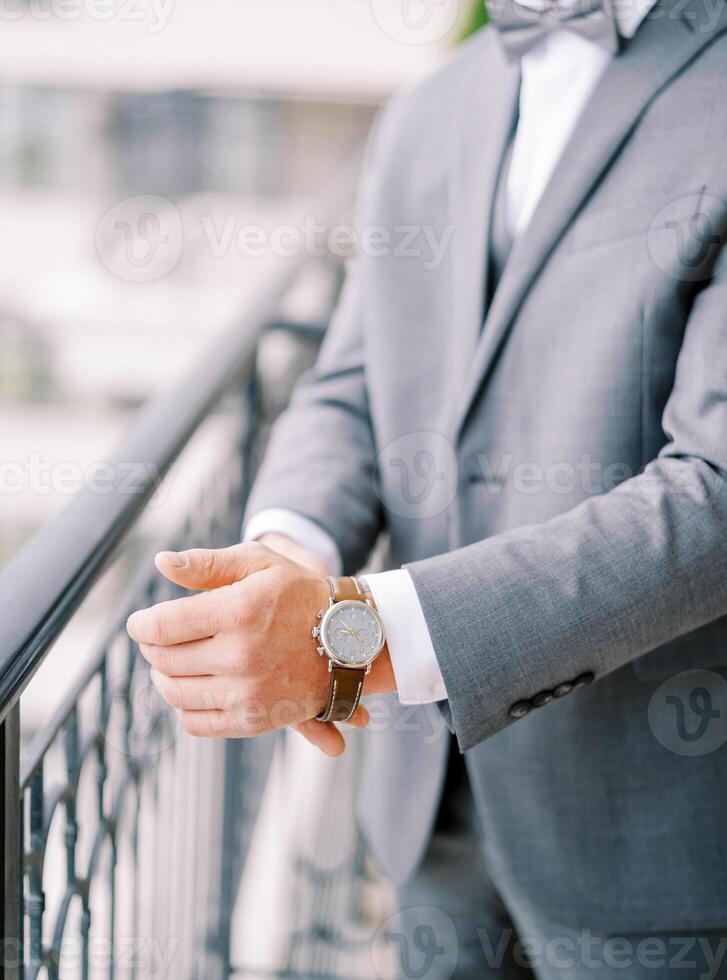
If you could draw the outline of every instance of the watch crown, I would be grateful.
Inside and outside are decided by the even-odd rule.
[[[318,654],[321,656],[323,656],[324,655],[326,651],[325,650],[322,646],[319,646],[317,649]]]
[[[319,637],[320,633],[320,629],[318,626],[314,626],[311,630],[311,634],[313,638],[315,638]]]

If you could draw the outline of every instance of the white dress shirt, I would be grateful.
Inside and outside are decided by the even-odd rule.
[[[506,189],[507,219],[513,240],[524,233],[582,111],[612,57],[605,49],[563,28],[545,37],[522,58],[518,123]],[[447,692],[412,578],[406,570],[400,569],[365,576],[386,628],[388,646],[401,704],[423,704],[447,699]],[[271,531],[287,535],[321,559],[334,576],[341,573],[340,551],[327,533],[303,516],[284,509],[268,509],[255,514],[246,527],[245,540],[253,540]],[[621,37],[632,38],[656,0],[632,0],[616,5],[616,19]],[[529,6],[536,0],[520,0]]]

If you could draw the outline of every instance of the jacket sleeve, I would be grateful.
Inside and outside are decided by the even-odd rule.
[[[513,722],[512,706],[590,671],[599,677],[675,638],[727,614],[727,273],[723,270],[695,298],[680,352],[674,383],[662,422],[669,442],[640,475],[546,523],[523,527],[482,541],[451,553],[407,565],[418,593],[446,685],[452,722],[463,752]]]
[[[382,524],[382,509],[375,485],[376,456],[367,393],[363,328],[363,262],[355,258],[349,267],[341,297],[314,369],[301,379],[285,412],[274,426],[267,452],[246,508],[245,523],[265,508],[282,508],[298,513],[323,529],[337,545],[346,574],[362,567],[374,544]],[[370,142],[359,192],[357,215],[359,223],[364,222],[377,177],[375,135]]]

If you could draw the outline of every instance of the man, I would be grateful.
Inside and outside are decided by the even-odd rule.
[[[362,247],[319,360],[276,430],[248,509],[247,544],[225,551],[159,556],[160,571],[203,594],[135,614],[130,623],[162,692],[195,734],[240,736],[291,723],[331,755],[343,747],[330,717],[366,722],[359,693],[379,695],[361,794],[361,818],[373,855],[401,887],[400,953],[403,975],[435,977],[605,977],[726,976],[727,832],[724,822],[727,703],[727,220],[727,14],[723,0],[637,0],[614,11],[594,0],[578,7],[502,0],[490,10],[492,23],[436,75],[386,109],[372,141],[361,196],[361,228],[419,229],[417,255]],[[329,586],[324,577],[359,570],[382,529],[388,533],[388,571]],[[438,264],[424,243],[435,238],[449,243]]]

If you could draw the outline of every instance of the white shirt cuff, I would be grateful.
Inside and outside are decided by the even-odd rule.
[[[308,518],[284,508],[269,508],[259,512],[252,517],[245,528],[243,541],[253,541],[268,533],[277,533],[285,535],[315,555],[325,566],[330,574],[336,576],[342,573],[342,561],[338,547],[332,537],[323,529]]]
[[[405,569],[365,575],[365,577],[385,626],[388,648],[397,685],[399,701],[404,705],[426,704],[447,700],[447,692],[425,619],[412,578]]]

